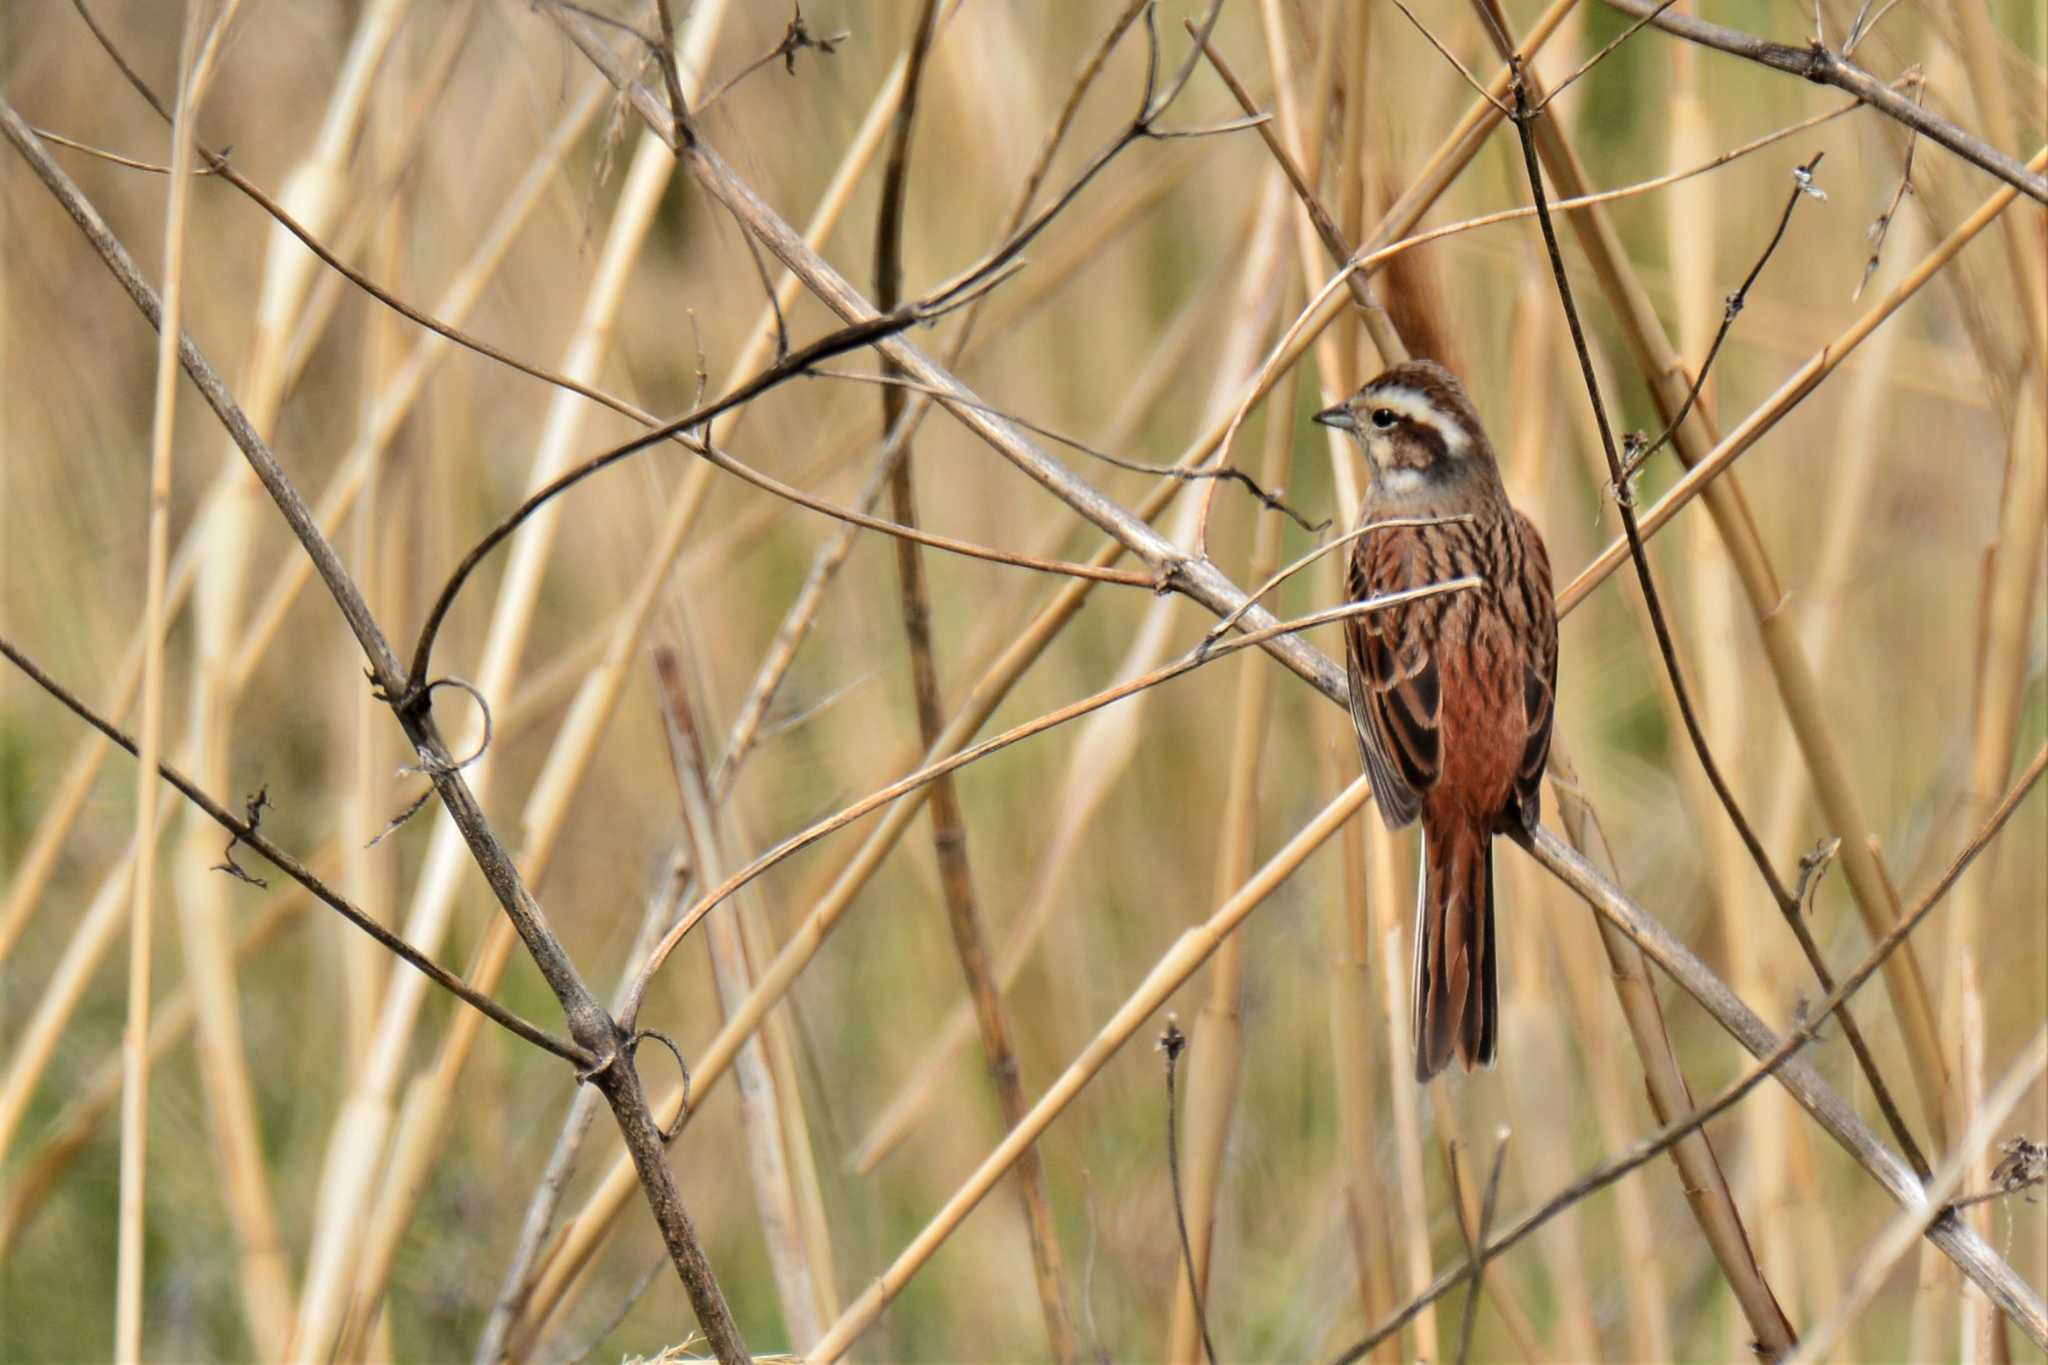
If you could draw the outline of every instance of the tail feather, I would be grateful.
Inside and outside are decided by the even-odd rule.
[[[1414,1037],[1417,1081],[1426,1082],[1446,1066],[1454,1052],[1466,1069],[1491,1064],[1495,1057],[1499,1011],[1496,964],[1491,839],[1487,832],[1462,824],[1440,829],[1425,823],[1414,949]]]

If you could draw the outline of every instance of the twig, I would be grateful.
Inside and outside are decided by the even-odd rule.
[[[1503,1129],[1495,1152],[1476,1230],[1467,1227],[1461,1199],[1453,1202],[1459,1226],[1467,1246],[1468,1257],[1476,1261],[1490,1234],[1497,1204],[1509,1134]],[[1457,1365],[1465,1365],[1469,1358],[1479,1299],[1484,1285],[1484,1262],[1477,1266],[1468,1290],[1461,1318],[1459,1341],[1456,1357]],[[1453,1145],[1447,1150],[1454,1169],[1454,1186],[1457,1147]]]
[[[1177,1134],[1176,1074],[1178,1060],[1187,1047],[1187,1037],[1180,1029],[1174,1016],[1170,1013],[1157,1046],[1163,1055],[1166,1095],[1166,1151],[1170,1185],[1185,1273],[1203,1346],[1211,1365],[1215,1365],[1217,1356],[1210,1334],[1198,1273],[1190,1240],[1181,1186]]]
[[[1394,5],[1410,23],[1481,98],[1493,106],[1504,119],[1513,117],[1508,107],[1492,94],[1455,55],[1451,53],[1415,15],[1402,0],[1391,0]]]
[[[1812,184],[1812,174],[1825,152],[1817,152],[1810,160],[1794,170],[1794,184],[1773,235],[1741,284],[1725,298],[1723,319],[1678,411],[1655,440],[1644,445],[1632,437],[1630,444],[1637,447],[1623,466],[1624,485],[1615,495],[1633,497],[1626,489],[1642,466],[1671,440],[1694,406],[1723,343],[1746,304],[1749,291],[1785,236],[1792,213],[1802,199],[1820,193]]]
[[[171,168],[167,165],[134,159],[54,132],[40,126],[32,126],[36,135],[46,142],[78,151],[104,161],[131,169],[154,174],[170,174]],[[208,165],[195,168],[191,173],[195,178],[218,174],[220,167]],[[232,148],[225,148],[218,154],[223,161],[232,154]]]
[[[1650,0],[1605,0],[1612,7],[1637,17],[1650,16],[1657,27],[1674,35],[1818,83],[1840,88],[1904,125],[1918,131],[2039,202],[2048,204],[2048,180],[1964,129],[1933,114],[1819,43],[1797,49],[1692,17],[1682,12],[1660,14]]]
[[[1655,10],[1639,19],[1614,38],[1551,89],[1536,107],[1536,111],[1540,112],[1561,95],[1563,91],[1605,60],[1616,50],[1655,18],[1673,5],[1677,0],[1661,0]]]
[[[583,480],[617,462],[701,425],[801,374],[820,361],[854,350],[936,317],[970,299],[973,295],[957,295],[941,305],[927,301],[902,306],[888,313],[844,326],[783,357],[720,397],[571,467],[522,501],[466,552],[443,586],[423,626],[414,653],[414,670],[393,698],[409,707],[419,702],[418,681],[426,676],[435,639],[456,596],[482,560],[546,503]],[[981,281],[984,288],[999,282],[1000,276]]]
[[[302,863],[274,843],[257,828],[257,818],[267,799],[267,788],[249,801],[247,819],[239,819],[168,763],[157,764],[160,776],[210,819],[230,833],[233,841],[251,848],[321,901],[431,980],[513,1034],[581,1068],[593,1064],[591,1051],[522,1019],[431,960],[375,918],[335,892]],[[130,755],[139,757],[137,742],[46,672],[7,637],[0,634],[0,652],[39,687]]]
[[[1385,518],[1364,524],[1349,532],[1321,544],[1270,576],[1249,593],[1244,604],[1221,617],[1195,646],[1198,654],[1205,652],[1237,625],[1247,610],[1284,582],[1328,554],[1366,535],[1380,530],[1403,527],[1437,526],[1468,523],[1473,519],[1468,513],[1439,517],[1407,517]]]
[[[808,27],[798,4],[782,38],[765,53],[742,66],[736,73],[721,83],[699,101],[694,112],[700,115],[751,74],[779,58],[784,61],[786,74],[794,76],[796,53],[808,49],[817,51],[828,56],[835,55],[838,44],[851,36],[850,31],[842,30],[823,36],[812,34]]]
[[[682,88],[676,53],[676,36],[671,0],[654,0],[660,28],[660,42],[655,45],[655,58],[662,75],[669,98],[675,134],[681,136],[683,122],[691,113]]]
[[[1912,170],[1919,137],[1918,130],[1909,130],[1898,186],[1885,210],[1873,221],[1868,231],[1871,244],[1871,252],[1851,301],[1858,300],[1880,264],[1882,249],[1903,199],[1912,192]],[[1914,99],[1917,104],[1924,93],[1925,83],[1923,78],[1914,84]]]
[[[1318,534],[1330,528],[1330,519],[1314,523],[1275,491],[1269,491],[1247,472],[1234,467],[1191,467],[1155,464],[1116,455],[987,402],[963,399],[951,391],[892,373],[873,375],[844,370],[818,368],[813,372],[820,377],[893,387],[936,397],[945,397],[960,406],[995,415],[1015,425],[1119,469],[1185,481],[1221,480],[1239,483],[1265,509],[1282,513],[1309,534]]]

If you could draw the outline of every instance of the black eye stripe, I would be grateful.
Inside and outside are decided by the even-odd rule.
[[[1448,463],[1450,456],[1448,445],[1442,431],[1432,423],[1424,422],[1410,422],[1409,427],[1410,432],[1418,441],[1429,449],[1433,462]]]

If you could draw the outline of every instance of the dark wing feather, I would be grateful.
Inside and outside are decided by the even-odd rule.
[[[1364,761],[1382,816],[1390,829],[1402,828],[1418,815],[1422,794],[1436,784],[1441,772],[1440,722],[1441,688],[1434,658],[1423,642],[1424,615],[1435,603],[1426,601],[1352,619],[1345,632],[1351,707]],[[1365,562],[1368,554],[1363,544],[1352,560],[1346,584],[1354,601],[1406,585],[1377,581],[1387,575],[1373,573]]]
[[[1521,596],[1531,614],[1523,662],[1525,718],[1528,733],[1515,784],[1519,815],[1525,826],[1533,828],[1540,815],[1540,784],[1546,766],[1553,725],[1558,659],[1557,625],[1550,568],[1545,545],[1529,519],[1518,512],[1514,515],[1523,550]]]

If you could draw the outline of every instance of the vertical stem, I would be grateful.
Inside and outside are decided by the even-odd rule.
[[[204,92],[204,73],[196,68],[203,0],[188,0],[181,44],[165,216],[165,276],[156,370],[148,501],[140,753],[142,779],[136,783],[136,852],[130,902],[130,941],[119,1179],[114,1359],[124,1362],[141,1359],[144,1280],[144,1225],[147,1155],[149,1026],[159,792],[149,778],[161,760],[163,744],[164,626],[181,308],[183,295],[182,256],[194,154],[188,131],[193,108]]]
[[[967,847],[967,832],[956,788],[949,776],[933,783],[928,806],[949,926],[973,1006],[985,1056],[1006,1128],[1015,1128],[1028,1111],[1005,1010],[992,977]],[[902,220],[912,131],[936,17],[937,0],[923,0],[916,15],[902,98],[896,111],[879,212],[876,245],[876,301],[882,311],[895,307],[900,293]],[[1066,1297],[1064,1264],[1038,1150],[1027,1147],[1017,1163],[1016,1182],[1030,1245],[1034,1277],[1052,1356],[1062,1365],[1072,1365],[1079,1353]],[[931,633],[930,597],[921,545],[899,536],[894,544],[919,737],[929,751],[945,727]],[[913,453],[907,433],[889,482],[893,518],[907,528],[918,525],[913,478]],[[885,432],[893,432],[906,407],[904,390],[885,386],[880,394]],[[903,375],[902,367],[887,361],[884,375]]]
[[[1244,937],[1232,934],[1219,949],[1211,971],[1210,992],[1195,1021],[1188,1090],[1189,1119],[1183,1175],[1189,1253],[1174,1295],[1167,1352],[1169,1362],[1193,1362],[1201,1341],[1202,1316],[1196,1302],[1209,1303],[1211,1253],[1223,1155],[1239,1089],[1243,1044],[1239,1007],[1242,994]],[[1220,900],[1251,872],[1257,826],[1259,782],[1269,720],[1272,670],[1251,668],[1241,674],[1234,720],[1230,770],[1220,819],[1215,883]],[[1276,389],[1268,414],[1261,484],[1268,489],[1284,488],[1289,481],[1300,370],[1296,367]],[[1264,582],[1279,566],[1282,518],[1268,512],[1259,519],[1246,582]],[[1283,190],[1270,176],[1268,194],[1276,198]]]

